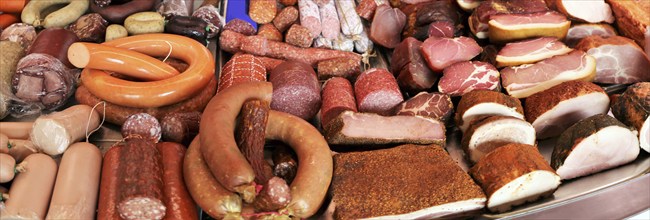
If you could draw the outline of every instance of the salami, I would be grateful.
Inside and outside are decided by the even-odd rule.
[[[351,52],[354,50],[354,39],[350,37],[343,34],[344,33],[339,33],[339,34],[338,38],[333,41],[333,49],[342,51]]]
[[[258,30],[258,35],[262,36],[268,39],[268,40],[279,41],[283,41],[283,37],[281,32],[272,24],[261,24]]]
[[[329,0],[328,2],[322,5],[319,5],[319,9],[321,21],[322,32],[322,36],[326,38],[331,40],[335,40],[338,36],[340,32],[340,23],[336,9],[335,5],[334,0]]]
[[[355,10],[359,16],[367,20],[368,21],[372,21],[375,11],[377,7],[377,4],[375,0],[360,0],[359,4],[355,9]]]
[[[333,0],[337,9],[338,14],[342,33],[349,36],[353,36],[361,34],[363,30],[363,26],[361,20],[359,16],[355,10],[356,4],[355,6],[355,1],[347,0]]]
[[[373,41],[369,39],[368,34],[368,29],[364,28],[363,32],[359,35],[359,38],[354,40],[354,47],[356,52],[361,53],[370,53],[372,50],[374,46]]]
[[[281,32],[283,32],[287,30],[290,26],[298,21],[299,17],[299,11],[296,7],[290,6],[282,9],[278,14],[272,21],[274,26]]]
[[[266,81],[266,71],[264,66],[260,60],[254,56],[249,54],[238,54],[234,56],[223,66],[218,88],[216,93],[218,93],[235,84],[244,82],[261,81]]]
[[[321,34],[322,28],[320,15],[318,5],[312,0],[298,0],[298,3],[300,15],[300,24],[309,29],[312,35],[312,38],[316,38]],[[351,2],[353,1],[348,1]]]
[[[345,111],[352,111],[357,112],[356,102],[353,89],[351,83],[347,79],[339,77],[333,77],[324,83],[322,94],[321,119],[321,123],[323,127],[327,124],[333,119],[341,113]]]
[[[287,61],[277,66],[270,74],[269,80],[273,86],[273,98],[271,104],[271,109],[288,113],[307,120],[313,117],[319,110],[321,103],[320,89],[316,75],[312,67],[304,63],[291,61]]]
[[[172,113],[165,116],[161,119],[162,137],[163,140],[177,143],[181,143],[187,145],[191,142],[198,133],[200,120],[201,116],[201,112],[195,111],[190,112]]]
[[[272,22],[276,15],[277,11],[276,0],[249,0],[249,15],[251,19],[259,24],[264,24]]]
[[[388,70],[384,69],[373,68],[361,73],[354,84],[355,94],[357,101],[358,110],[361,112],[370,112],[382,115],[391,115],[394,107],[404,101],[396,80],[392,74]]]
[[[269,103],[264,101],[256,100],[250,100],[245,102],[240,113],[242,119],[237,128],[236,133],[237,144],[243,155],[248,161],[255,173],[255,183],[266,183],[273,175],[271,166],[264,158],[265,131],[267,120],[268,122]]]
[[[118,184],[119,181],[118,176],[118,172],[120,153],[123,148],[123,145],[118,145],[111,148],[104,154],[102,166],[99,195],[97,219],[100,220],[107,220],[118,219],[120,218],[117,210]]]
[[[326,80],[333,77],[341,77],[346,78],[350,80],[354,80],[359,75],[361,66],[359,61],[342,58],[336,58],[329,60],[319,62],[317,67],[318,73],[318,80]]]
[[[313,47],[316,48],[321,48],[332,49],[333,47],[333,41],[324,37],[322,35],[320,36],[314,40],[314,44]]]
[[[149,114],[145,113],[139,113],[129,116],[122,126],[121,130],[122,136],[126,138],[133,137],[138,137],[143,138],[157,142],[161,139],[162,130],[159,121],[153,116]]]
[[[310,47],[313,41],[313,37],[312,37],[309,29],[303,26],[298,24],[295,24],[291,26],[287,32],[285,41],[289,44],[299,47],[304,47],[302,48]]]
[[[257,32],[254,26],[250,23],[240,19],[236,18],[230,21],[224,26],[224,30],[230,30],[247,36],[251,36],[256,34]]]

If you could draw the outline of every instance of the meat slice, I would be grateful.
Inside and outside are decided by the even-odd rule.
[[[454,107],[449,95],[441,93],[432,93],[422,92],[407,100],[396,107],[396,115],[402,115],[419,116],[431,118],[439,120],[446,124],[448,128],[451,126]]]
[[[354,84],[355,97],[357,98],[357,107],[360,112],[370,112],[384,115],[388,115],[392,113],[394,107],[403,101],[403,97],[395,79],[386,69],[372,68],[360,74]]]
[[[489,28],[488,23],[492,15],[509,14],[525,14],[539,12],[545,12],[549,10],[544,0],[518,0],[514,1],[508,0],[488,0],[482,2],[473,12],[468,21],[471,32],[479,39],[484,39],[488,38],[488,30]]]
[[[459,103],[455,117],[456,125],[464,132],[465,132],[473,120],[481,116],[499,115],[508,116],[512,116],[517,118],[524,119],[524,112],[521,103],[518,99],[499,92],[493,91],[476,90],[463,95]]]
[[[619,36],[615,36],[607,38],[603,38],[599,36],[590,36],[581,40],[576,47],[576,49],[584,51],[596,59],[596,76],[593,82],[612,84],[629,84],[644,81],[650,81],[650,60],[643,50],[631,39]]]
[[[650,82],[642,82],[631,85],[618,99],[616,99],[611,106],[613,115],[619,120],[628,126],[634,127],[639,132],[640,144],[645,151],[650,152],[650,124],[649,120],[650,112]]]
[[[420,52],[420,47],[423,43],[412,37],[408,37],[401,42],[394,50],[391,59],[392,72],[397,78],[398,83],[401,89],[405,90],[412,93],[416,93],[431,88],[438,78],[439,74],[432,72],[426,64],[425,61]]]
[[[455,63],[470,60],[481,53],[482,49],[473,38],[462,37],[455,38],[443,38],[431,37],[424,41],[420,48],[422,54],[427,62],[427,65],[435,72],[440,72],[445,68]]]
[[[496,57],[497,67],[516,66],[518,65],[535,63],[554,56],[567,54],[573,50],[565,45],[565,44],[552,37],[542,37],[533,39],[510,43],[506,44],[499,52]]]
[[[386,4],[382,4],[377,7],[370,30],[370,34],[369,36],[372,41],[387,48],[393,48],[399,44],[401,39],[401,32],[404,27],[406,23],[406,16],[403,12],[396,8],[392,8]]]
[[[609,23],[614,23],[614,16],[612,15],[612,11],[609,4],[605,3],[605,0],[584,0],[580,1],[570,0],[555,0],[554,6],[557,7],[557,10],[573,19],[581,22],[594,23],[600,23],[604,22]]]
[[[409,145],[403,145],[393,148],[370,151],[343,153],[334,156],[334,171],[331,188],[333,212],[333,219],[361,219],[365,218],[382,219],[411,219],[460,218],[483,208],[486,199],[480,187],[475,184],[467,173],[460,168],[442,147],[434,145],[425,146]]]
[[[518,66],[508,67],[501,70],[501,75],[502,85],[511,96],[518,98],[525,98],[538,92],[542,91],[566,81],[575,80],[592,81],[595,76],[596,68],[596,59],[580,50],[575,50],[567,54],[552,57],[534,64],[526,64]]]
[[[340,114],[324,127],[324,131],[326,139],[329,144],[356,145],[368,145],[391,144],[405,143],[420,144],[445,144],[445,127],[443,123],[434,119],[416,116],[382,116],[370,113],[357,113],[350,111],[346,111]]]
[[[609,3],[616,18],[616,24],[621,35],[625,36],[632,39],[641,46],[647,48],[650,46],[645,43],[645,39],[648,39],[644,35],[650,33],[650,16],[647,15],[650,10],[650,1],[640,0],[607,0],[607,3]]]
[[[543,91],[530,96],[526,99],[525,112],[527,121],[531,123],[535,129],[539,139],[549,138],[559,135],[566,129],[578,121],[596,114],[608,113],[610,99],[602,88],[590,82],[576,81],[568,81],[555,86]]]
[[[468,61],[457,63],[445,68],[442,76],[438,85],[438,90],[443,93],[448,94],[451,96],[461,96],[471,91],[478,90],[490,90],[495,91],[499,89],[499,71],[493,66],[491,64],[479,61]]]
[[[470,11],[473,10],[479,6],[483,0],[456,0],[458,5],[464,10],[466,11]]]
[[[560,178],[548,164],[538,150],[534,146],[522,144],[516,144],[512,143],[498,148],[489,153],[474,166],[470,169],[470,174],[483,189],[486,193],[488,197],[487,208],[494,212],[504,212],[508,210],[513,206],[521,204],[527,201],[533,201],[545,196],[551,195],[557,188],[560,184]]]
[[[509,143],[515,143],[531,145],[535,145],[536,139],[535,130],[531,124],[522,119],[509,116],[487,116],[480,117],[472,121],[467,131],[463,136],[461,141],[461,145],[466,154],[468,159],[473,163],[477,163],[484,156],[495,149]]]
[[[618,35],[617,31],[610,25],[606,24],[574,24],[568,31],[567,35],[564,40],[564,41],[568,46],[573,48],[582,39],[589,36],[600,36],[606,38]]]
[[[453,37],[461,31],[462,25],[459,25],[461,21],[457,7],[449,1],[429,1],[422,3],[403,7],[402,10],[407,15],[407,23],[402,34],[402,38],[410,37],[414,37],[419,40],[425,40],[428,36],[445,37]]]
[[[494,15],[490,17],[488,34],[491,42],[498,43],[512,42],[513,41],[536,37],[554,37],[560,39],[564,38],[566,35],[571,23],[564,15],[553,11],[549,11],[547,12],[541,12],[525,14],[516,14]]]
[[[638,155],[640,151],[639,142],[634,132],[623,124],[612,117],[602,114],[598,114],[580,121],[565,131],[560,137],[552,153],[551,164],[553,168],[555,168],[562,179],[570,179],[591,174],[615,167],[633,161]]]

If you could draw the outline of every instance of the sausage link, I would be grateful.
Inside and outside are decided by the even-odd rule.
[[[52,193],[57,171],[57,164],[50,156],[38,153],[28,156],[23,162],[25,171],[16,175],[9,192],[10,199],[7,200],[5,209],[0,210],[0,216],[9,219],[41,219],[45,218]]]
[[[163,166],[164,198],[164,202],[167,208],[166,210],[165,219],[172,220],[189,220],[198,219],[198,211],[195,204],[186,187],[183,175],[183,161],[186,151],[184,146],[170,142],[162,142],[157,144],[158,151],[160,152],[161,158],[161,163]]]
[[[111,148],[104,154],[102,166],[100,186],[97,219],[100,220],[120,220],[119,214],[117,210],[118,190],[118,184],[119,180],[118,178],[119,160],[123,145],[118,145]]]
[[[241,121],[237,127],[236,136],[237,144],[242,153],[252,167],[256,175],[255,182],[260,184],[265,183],[273,176],[272,169],[268,162],[264,158],[265,130],[268,117],[268,111],[270,110],[270,106],[268,102],[257,100],[249,100],[244,103],[240,113]]]

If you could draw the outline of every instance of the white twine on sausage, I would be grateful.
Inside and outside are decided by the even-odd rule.
[[[86,135],[86,142],[89,142],[89,138],[92,134],[100,129],[105,121],[106,115],[106,103],[105,101],[101,101],[97,103],[96,103],[91,110],[91,111],[88,118],[86,127],[85,131]],[[90,124],[91,119],[93,114],[92,114],[96,107],[101,104],[103,104],[102,120],[98,127],[93,130],[90,132],[88,132],[88,131]]]
[[[164,42],[167,43],[169,45],[169,49],[168,53],[164,59],[161,61],[165,62],[170,56],[173,50],[173,46],[167,41]]]

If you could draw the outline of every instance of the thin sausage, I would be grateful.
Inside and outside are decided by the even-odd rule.
[[[48,213],[46,219],[94,219],[99,189],[99,184],[102,161],[102,156],[98,147],[92,144],[86,142],[74,143],[63,155],[56,180]]]
[[[266,183],[273,175],[271,166],[264,158],[265,130],[268,117],[268,112],[270,109],[269,103],[257,100],[250,100],[245,102],[241,110],[240,115],[241,120],[236,130],[236,137],[237,143],[242,153],[253,169],[256,175],[255,182],[261,184]]]
[[[321,20],[322,32],[322,36],[328,39],[332,40],[336,40],[341,30],[340,25],[339,19],[335,5],[335,0],[330,0],[329,2],[321,6],[319,4],[319,9]]]
[[[272,110],[269,114],[269,119],[266,130],[266,138],[270,140],[279,140],[289,145],[296,153],[300,164],[295,178],[291,184],[291,195],[292,199],[287,207],[279,211],[279,213],[286,213],[292,217],[301,218],[307,218],[315,214],[323,202],[332,178],[333,167],[333,163],[330,149],[326,141],[318,130],[306,121],[292,115]]]
[[[207,164],[215,178],[228,190],[239,193],[246,202],[252,202],[255,196],[255,184],[254,182],[255,174],[251,166],[239,150],[234,138],[234,134],[236,118],[246,100],[257,99],[271,103],[272,89],[271,83],[265,82],[249,82],[235,85],[223,91],[216,96],[209,102],[204,111],[200,125],[201,152]]]
[[[201,154],[200,138],[197,136],[189,146],[183,162],[183,175],[189,192],[194,199],[204,212],[208,213],[212,217],[217,219],[233,217],[231,218],[239,217],[242,210],[242,201],[240,196],[226,189],[215,179]]]
[[[163,166],[164,198],[164,202],[167,208],[166,210],[165,219],[174,220],[172,219],[187,220],[198,219],[198,211],[195,204],[186,187],[183,175],[183,161],[186,151],[184,146],[170,142],[161,142],[156,145],[160,154],[161,163]]]
[[[2,153],[0,153],[0,183],[5,183],[10,181],[14,179],[15,173],[16,163],[15,159],[8,154]]]
[[[341,25],[340,25],[342,33],[349,36],[353,36],[361,34],[363,30],[363,26],[361,22],[360,16],[356,13],[355,6],[356,8],[355,1],[345,0],[335,0],[335,4],[338,14]]]
[[[104,43],[105,45],[128,49],[154,56],[166,56],[171,50],[171,56],[180,59],[189,64],[188,69],[182,74],[162,80],[150,82],[132,82],[116,78],[104,71],[85,68],[81,75],[81,81],[91,93],[109,102],[125,106],[145,108],[150,107],[159,107],[176,103],[189,98],[206,86],[214,76],[215,61],[209,50],[198,42],[186,37],[168,34],[146,34],[117,39]]]
[[[7,200],[5,209],[0,211],[0,215],[4,218],[43,219],[46,215],[56,176],[57,170],[57,163],[49,156],[41,153],[28,156],[23,162],[25,171],[16,175],[9,192],[10,199]]]
[[[117,145],[109,149],[104,155],[102,166],[100,188],[99,195],[97,219],[100,220],[119,220],[120,218],[117,210],[118,188],[119,179],[118,178],[119,158],[124,145]]]

